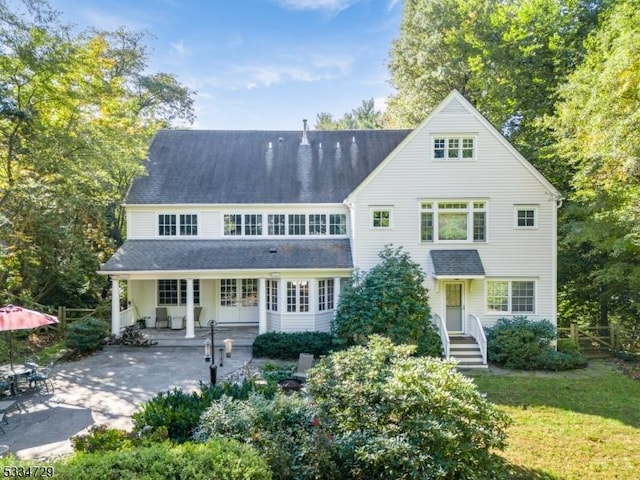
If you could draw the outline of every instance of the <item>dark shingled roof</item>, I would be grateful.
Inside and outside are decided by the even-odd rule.
[[[307,131],[308,145],[301,145],[302,131],[228,131],[162,130],[157,133],[150,147],[147,165],[148,174],[134,181],[125,199],[125,204],[157,204],[338,203],[343,201],[402,141],[412,130]]]
[[[485,276],[484,268],[481,259],[477,250],[431,250],[430,253],[433,269],[434,276],[476,276]]]
[[[298,269],[302,268],[319,269],[347,269],[353,266],[349,239],[297,239],[295,240],[127,240],[109,260],[101,267],[101,272],[106,273],[140,271],[230,270],[241,269]],[[270,251],[275,248],[275,252]]]

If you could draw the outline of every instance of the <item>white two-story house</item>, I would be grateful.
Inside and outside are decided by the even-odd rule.
[[[343,285],[355,268],[367,270],[379,262],[378,253],[387,245],[402,246],[425,270],[433,319],[441,334],[446,355],[450,355],[450,339],[455,335],[482,337],[482,326],[491,326],[501,317],[519,315],[556,322],[556,215],[560,194],[460,93],[454,91],[415,130],[315,131],[267,131],[205,131],[171,130],[158,132],[150,148],[147,167],[148,174],[135,180],[126,196],[127,240],[100,270],[113,281],[112,330],[117,333],[124,322],[145,317],[154,320],[157,307],[165,307],[172,317],[184,319],[185,337],[194,337],[194,306],[202,307],[200,321],[214,320],[221,325],[254,325],[260,333],[271,331],[329,331]],[[120,312],[119,293],[125,283],[130,309]]]

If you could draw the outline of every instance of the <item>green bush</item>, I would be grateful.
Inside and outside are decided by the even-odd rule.
[[[326,355],[331,352],[334,347],[331,334],[322,332],[295,332],[291,333],[275,332],[270,332],[258,336],[253,343],[253,356],[260,358],[274,358],[286,360],[297,360],[300,353],[310,353],[317,357],[321,355]]]
[[[253,381],[246,380],[240,384],[236,384],[225,382],[209,385],[201,384],[201,392],[186,393],[177,388],[166,392],[160,392],[152,399],[142,404],[140,408],[132,416],[135,431],[142,432],[162,439],[162,430],[166,430],[169,439],[175,442],[182,443],[190,440],[194,429],[197,427],[201,414],[211,405],[212,401],[219,399],[225,395],[237,399],[246,399],[252,391],[258,391],[266,396],[273,396],[277,389],[277,385],[269,384],[265,386],[257,385]]]
[[[90,428],[88,433],[71,437],[71,443],[75,452],[91,453],[98,452],[113,451],[132,448],[140,443],[137,435],[119,429],[111,428],[105,425],[95,425]]]
[[[63,480],[106,479],[138,479],[155,480],[174,479],[195,480],[202,479],[231,480],[241,479],[248,480],[270,480],[272,476],[266,463],[253,448],[231,440],[216,439],[204,444],[194,444],[172,445],[166,442],[136,449],[98,453],[80,453],[55,463],[55,478]]]
[[[358,346],[323,359],[309,371],[308,384],[309,393],[319,410],[319,418],[329,431],[333,434],[343,478],[361,479],[380,478],[422,479],[441,478],[493,478],[500,463],[492,451],[504,448],[509,419],[495,408],[477,389],[472,380],[457,372],[455,363],[434,358],[414,356],[415,346],[395,345],[388,339],[372,335],[368,347]]]
[[[88,317],[71,323],[67,328],[66,339],[66,347],[79,352],[86,353],[98,350],[102,348],[102,341],[109,333],[109,325],[103,321],[92,317]]]
[[[540,354],[537,359],[537,368],[545,370],[551,370],[555,371],[568,370],[578,368],[583,368],[587,366],[586,358],[579,354],[557,351],[550,348]]]
[[[586,360],[579,351],[579,346],[563,341],[559,342],[559,348],[563,347],[570,350],[565,352],[554,350],[551,344],[557,337],[555,326],[547,320],[533,321],[524,316],[517,316],[513,318],[502,318],[498,320],[494,327],[486,329],[488,360],[491,362],[506,368],[528,370],[538,369],[551,370],[565,370],[586,366]]]
[[[269,399],[257,394],[253,394],[246,400],[234,400],[227,396],[215,402],[211,406],[202,416],[200,425],[194,436],[196,440],[207,441],[213,438],[230,438],[253,445],[268,463],[275,479],[282,480],[331,480],[342,477],[341,472],[337,469],[335,451],[330,435],[319,422],[316,407],[301,395],[288,395],[281,394]]]
[[[431,316],[428,300],[428,292],[424,285],[425,276],[419,264],[413,261],[408,253],[401,248],[393,248],[387,245],[379,255],[382,261],[365,273],[355,271],[341,294],[340,303],[333,326],[335,335],[348,346],[365,344],[371,335],[383,335],[397,344],[416,344],[418,354],[440,357],[442,353],[442,344],[438,332],[430,320]]]

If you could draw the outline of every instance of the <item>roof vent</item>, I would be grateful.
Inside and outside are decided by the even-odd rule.
[[[300,145],[309,145],[309,142],[307,136],[307,119],[303,119],[303,132],[301,141]]]
[[[269,247],[269,253],[277,253],[277,247],[273,246]]]

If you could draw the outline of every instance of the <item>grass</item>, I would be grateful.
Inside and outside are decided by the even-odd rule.
[[[484,372],[470,374],[481,391],[515,422],[508,430],[508,448],[499,455],[504,459],[511,478],[524,479],[625,479],[640,478],[640,382],[624,375],[611,363],[593,362],[586,371],[551,374],[511,373],[505,376]]]

